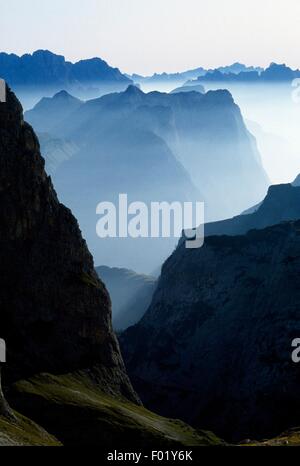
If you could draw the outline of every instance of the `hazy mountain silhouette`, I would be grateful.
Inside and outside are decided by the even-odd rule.
[[[172,94],[182,92],[190,92],[194,91],[202,93],[205,93],[205,87],[200,84],[193,86],[192,85],[186,86],[181,86],[171,91]]]
[[[47,97],[41,99],[33,109],[25,112],[25,119],[39,132],[44,132],[56,134],[61,124],[76,110],[82,105],[82,101],[74,97],[65,91],[60,91],[51,98]]]
[[[70,205],[78,217],[82,228],[97,261],[113,266],[129,267],[135,270],[150,273],[158,267],[176,245],[176,239],[156,241],[148,249],[142,240],[124,241],[106,240],[107,256],[96,255],[99,242],[95,230],[95,207],[102,199],[116,202],[118,193],[128,193],[130,201],[140,200],[145,202],[162,201],[206,201],[207,220],[236,214],[261,200],[266,193],[268,181],[260,162],[254,139],[246,129],[240,111],[227,91],[210,92],[203,95],[198,92],[167,94],[155,92],[145,94],[135,86],[129,86],[126,92],[107,95],[83,104],[63,121],[58,124],[54,113],[47,111],[48,100],[43,100],[42,113],[50,117],[46,122],[48,128],[55,128],[55,136],[74,143],[80,150],[70,159],[58,167],[54,178],[59,192],[65,202]],[[43,121],[39,116],[40,110],[38,106],[26,115],[30,122]],[[112,263],[111,247],[122,262]],[[69,98],[65,105],[69,109]]]
[[[182,81],[183,82],[189,79],[196,79],[197,77],[206,73],[205,69],[201,67],[195,69],[182,72],[170,73],[162,72],[164,73],[155,73],[151,76],[144,76],[137,74],[127,75],[127,77],[131,79],[136,83],[143,84],[148,83],[152,83],[152,84],[156,83],[165,82],[169,83]]]
[[[231,73],[238,74],[242,72],[256,72],[260,73],[264,71],[264,69],[260,67],[248,66],[245,65],[238,62],[236,62],[231,65],[227,66],[219,67],[216,69],[222,73]]]
[[[260,71],[254,70],[246,72],[244,70],[237,73],[230,71],[225,72],[219,69],[209,71],[204,75],[199,76],[196,80],[190,80],[187,84],[195,85],[198,82],[228,82],[245,83],[243,82],[256,83],[266,83],[287,82],[300,77],[300,70],[293,70],[284,64],[271,63],[267,69]]]
[[[107,83],[116,82],[128,84],[131,81],[116,68],[112,68],[103,60],[99,58],[93,58],[79,61],[74,64],[65,60],[63,56],[57,55],[47,50],[38,50],[31,55],[27,54],[20,57],[14,54],[0,53],[0,75],[4,79],[12,86],[46,86],[62,88],[66,89],[73,85],[91,83],[93,84],[107,82]]]
[[[142,318],[149,306],[157,283],[157,279],[153,277],[145,275],[140,275],[130,270],[125,269],[111,268],[105,266],[101,266],[96,268],[98,274],[105,284],[110,294],[112,302],[112,319],[115,330],[122,331],[135,324]]]
[[[47,50],[38,50],[31,54],[26,54],[22,56],[18,56],[14,54],[0,53],[0,75],[14,90],[19,92],[27,107],[31,102],[35,102],[45,95],[50,96],[63,89],[70,91],[79,97],[86,98],[90,98],[101,95],[104,93],[119,90],[126,88],[132,82],[116,68],[112,68],[103,60],[99,58],[92,58],[73,63],[66,61],[64,57],[53,53]]]
[[[132,79],[134,83],[138,83],[142,85],[147,85],[151,84],[154,85],[175,83],[182,84],[186,81],[196,79],[200,76],[205,76],[207,72],[218,71],[222,73],[228,73],[237,74],[243,72],[257,72],[259,73],[263,71],[263,68],[257,67],[248,66],[238,63],[234,63],[234,64],[217,68],[214,70],[208,70],[201,67],[185,71],[184,72],[170,73],[162,72],[164,73],[156,73],[151,76],[144,76],[137,74],[127,75],[128,78]]]

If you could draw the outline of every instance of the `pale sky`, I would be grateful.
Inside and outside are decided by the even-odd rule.
[[[248,64],[266,66],[272,61],[286,63],[292,67],[300,68],[299,48],[300,44],[300,0],[98,0],[0,0],[0,51],[21,54],[39,49],[47,49],[66,56],[71,61],[98,56],[125,72],[147,74],[164,71],[173,72],[202,66],[211,68],[239,61]]]

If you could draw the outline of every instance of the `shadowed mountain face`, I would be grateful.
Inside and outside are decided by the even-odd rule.
[[[111,307],[109,295],[94,270],[93,260],[81,235],[77,222],[69,210],[59,203],[50,179],[44,171],[44,161],[40,154],[38,141],[31,127],[23,121],[22,108],[14,95],[7,89],[7,103],[0,103],[0,202],[1,210],[0,247],[1,251],[0,274],[1,278],[0,289],[1,337],[6,340],[9,361],[3,373],[6,383],[41,372],[65,373],[77,370],[88,370],[89,375],[96,380],[104,392],[126,396],[133,401],[137,399],[132,389],[123,364],[117,341],[111,327]]]
[[[71,91],[77,95],[84,98],[89,96],[91,98],[102,94],[108,92],[125,89],[131,81],[116,68],[112,68],[104,61],[99,58],[94,58],[80,61],[74,64],[65,60],[63,56],[58,55],[46,50],[39,50],[31,54],[26,54],[20,57],[14,54],[0,53],[0,76],[16,91],[20,92],[23,100],[25,104],[38,99],[46,95],[50,95],[63,89]]]
[[[141,322],[127,330],[121,337],[121,345],[128,370],[146,405],[166,414],[185,419],[197,427],[208,428],[227,439],[236,440],[247,438],[266,438],[298,424],[300,404],[298,394],[300,380],[299,369],[291,357],[293,339],[299,337],[300,331],[299,315],[300,297],[299,265],[300,251],[300,221],[282,224],[251,232],[244,236],[213,236],[206,238],[204,247],[197,250],[188,250],[181,244],[164,265],[161,277],[151,305]]]
[[[266,193],[268,182],[267,177],[262,167],[254,139],[245,127],[240,111],[227,91],[210,92],[204,95],[197,92],[166,94],[155,92],[145,94],[134,86],[129,86],[126,92],[108,95],[85,103],[57,126],[54,118],[52,128],[56,125],[54,136],[72,141],[80,149],[75,156],[58,167],[54,179],[60,196],[72,209],[78,218],[82,229],[97,262],[127,267],[150,274],[171,252],[177,241],[152,242],[141,240],[112,241],[106,241],[106,255],[99,251],[95,228],[95,210],[98,203],[103,200],[116,202],[119,193],[127,193],[130,201],[142,201],[147,203],[155,201],[206,201],[206,221],[229,217],[260,201]],[[40,109],[37,107],[25,115],[29,122],[42,121],[39,117]],[[119,262],[111,262],[112,250],[118,253]],[[52,124],[47,120],[47,129]],[[69,107],[69,98],[65,104]]]
[[[112,318],[114,328],[118,331],[122,331],[135,324],[141,319],[150,305],[157,282],[156,278],[149,276],[136,274],[135,272],[125,269],[110,268],[105,266],[95,268],[98,274],[105,284],[110,294],[112,302]]]

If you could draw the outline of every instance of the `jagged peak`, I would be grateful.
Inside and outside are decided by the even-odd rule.
[[[129,95],[144,95],[144,93],[138,86],[131,84],[130,84],[125,91],[124,94]]]
[[[214,101],[218,103],[228,103],[232,104],[234,103],[234,99],[231,93],[226,89],[220,89],[218,90],[211,90],[206,93],[205,96],[208,99]]]
[[[81,102],[80,99],[79,99],[75,97],[65,90],[62,90],[58,92],[51,98],[54,100],[69,100],[74,101]]]

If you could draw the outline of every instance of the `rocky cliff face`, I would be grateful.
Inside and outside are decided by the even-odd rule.
[[[298,393],[300,380],[299,367],[292,360],[292,340],[300,335],[299,311],[300,307],[300,221],[283,223],[262,230],[252,231],[243,236],[213,236],[206,238],[204,247],[197,250],[187,250],[182,243],[163,266],[161,277],[151,305],[141,322],[124,333],[120,339],[127,368],[146,405],[163,413],[184,419],[201,428],[208,428],[228,439],[264,438],[299,424],[299,413],[300,405]]]
[[[111,305],[108,293],[94,270],[92,258],[82,237],[76,220],[70,211],[59,202],[50,179],[44,171],[44,161],[40,154],[39,143],[31,127],[23,121],[21,105],[11,91],[7,88],[7,102],[0,104],[0,236],[0,307],[1,337],[6,340],[8,361],[2,374],[6,384],[41,372],[66,373],[73,371],[83,371],[96,382],[102,391],[136,401],[136,397],[125,371],[118,344],[111,326]]]

